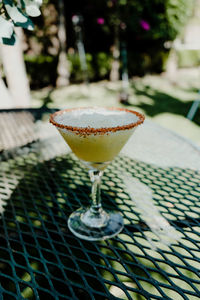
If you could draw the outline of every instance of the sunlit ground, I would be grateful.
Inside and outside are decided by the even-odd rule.
[[[108,81],[103,81],[87,85],[81,84],[72,84],[67,87],[55,89],[47,88],[37,91],[32,92],[33,101],[32,106],[37,107],[43,105],[50,107],[64,108],[82,106],[119,106],[133,108],[144,113],[146,117],[163,126],[170,129],[183,136],[200,145],[200,107],[192,122],[186,118],[188,112],[194,100],[199,99],[198,91],[200,88],[200,69],[186,69],[179,71],[176,76],[173,76],[173,80],[168,78],[164,75],[147,75],[141,79],[137,77],[130,80],[129,93],[129,105],[124,105],[120,103],[119,98],[120,91],[122,86],[121,82],[117,82],[113,83]]]

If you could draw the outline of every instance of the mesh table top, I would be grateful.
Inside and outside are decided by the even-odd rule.
[[[103,177],[102,192],[103,206],[107,209],[115,209],[121,211],[125,224],[124,230],[115,238],[99,242],[88,242],[78,239],[69,232],[67,225],[67,219],[70,213],[82,205],[89,205],[90,181],[86,170],[69,150],[53,126],[47,123],[48,112],[43,114],[38,110],[22,112],[3,113],[3,118],[6,125],[6,118],[14,124],[20,119],[24,126],[16,126],[14,131],[9,127],[4,132],[0,121],[1,143],[0,178],[0,299],[84,299],[200,299],[200,200],[200,152],[198,148],[170,132],[149,122],[140,127],[121,153],[106,170]],[[12,143],[5,143],[7,133]],[[12,134],[18,137],[14,145]]]

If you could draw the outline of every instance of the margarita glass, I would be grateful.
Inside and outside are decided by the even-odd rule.
[[[107,239],[116,235],[123,229],[123,220],[121,214],[117,212],[107,212],[102,207],[100,193],[101,178],[106,167],[117,155],[128,140],[138,125],[142,124],[144,120],[144,116],[138,112],[126,109],[118,108],[88,107],[77,108],[62,110],[55,113],[50,116],[50,121],[58,130],[75,155],[87,166],[92,184],[92,205],[88,208],[81,208],[71,214],[68,220],[68,226],[72,233],[80,238],[91,241]]]

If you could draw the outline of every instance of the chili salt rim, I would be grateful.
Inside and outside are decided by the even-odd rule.
[[[102,107],[109,110],[115,110],[128,112],[133,114],[137,116],[139,121],[124,125],[112,127],[103,127],[99,128],[87,127],[79,127],[60,124],[53,119],[58,115],[60,115],[66,112],[70,112],[70,111],[87,109],[96,108],[103,108],[101,107],[80,107],[78,108],[73,108],[61,110],[54,113],[50,115],[50,119],[49,120],[54,126],[71,131],[77,133],[86,134],[104,134],[110,132],[114,132],[122,130],[126,130],[131,129],[143,123],[145,119],[144,115],[136,111],[123,108],[107,107]]]

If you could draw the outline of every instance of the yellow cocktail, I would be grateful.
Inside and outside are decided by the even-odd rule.
[[[123,226],[123,221],[120,213],[115,213],[107,214],[102,208],[100,198],[100,180],[104,169],[111,160],[117,155],[128,140],[138,125],[143,123],[144,119],[143,115],[137,112],[125,109],[117,108],[107,108],[93,107],[91,108],[82,108],[68,109],[54,113],[50,118],[50,122],[55,125],[71,149],[78,158],[85,162],[89,169],[89,172],[92,183],[92,195],[93,205],[88,209],[80,209],[72,214],[68,221],[68,225],[71,231],[78,237],[88,240],[96,240],[103,239],[114,236],[122,230]]]

